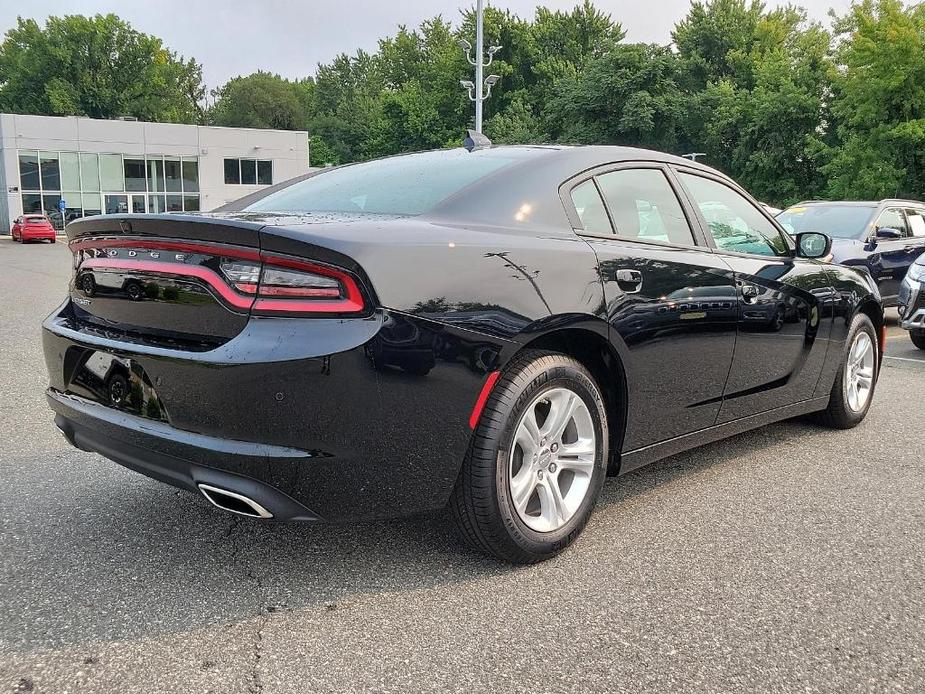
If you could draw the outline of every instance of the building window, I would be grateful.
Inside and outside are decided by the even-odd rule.
[[[123,164],[125,183],[125,190],[129,192],[146,192],[146,166],[144,158],[124,158]]]
[[[224,161],[225,183],[231,185],[272,185],[273,180],[272,169],[272,161],[268,160],[242,159],[226,159]]]
[[[25,150],[19,152],[21,199],[24,213],[47,215],[57,230],[63,229],[65,223],[81,217],[104,213],[116,214],[171,211],[176,212],[198,212],[200,208],[199,162],[197,157],[161,156],[157,155],[133,157],[116,154],[84,152],[53,152]],[[241,165],[235,160],[239,174]]]
[[[58,153],[40,152],[40,163],[41,185],[43,190],[61,190],[61,182]]]
[[[272,161],[266,160],[259,160],[257,163],[257,183],[260,185],[272,185],[273,180],[272,171]]]
[[[38,152],[20,152],[19,157],[20,179],[20,188],[23,190],[40,190],[40,185],[39,181]]]

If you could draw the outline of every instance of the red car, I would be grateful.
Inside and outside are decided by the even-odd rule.
[[[11,230],[11,234],[14,241],[24,242],[35,240],[50,240],[53,244],[56,239],[56,233],[49,219],[43,215],[31,214],[27,214],[16,219]]]

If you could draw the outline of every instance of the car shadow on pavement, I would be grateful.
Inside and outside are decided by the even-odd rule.
[[[13,543],[5,560],[9,579],[0,596],[0,605],[7,617],[0,625],[0,642],[21,650],[143,637],[238,621],[253,615],[279,611],[312,609],[327,610],[370,594],[417,591],[453,583],[482,580],[522,570],[530,581],[565,564],[584,565],[593,561],[582,542],[553,561],[534,567],[512,567],[460,547],[445,516],[338,525],[258,522],[224,514],[189,492],[178,491],[124,470],[99,457],[74,451],[59,455],[67,464],[87,467],[94,480],[75,490],[66,514],[58,502],[26,502],[8,511],[15,537],[18,514],[37,514],[41,530],[32,530],[29,546]],[[815,427],[796,421],[772,426],[661,461],[619,479],[608,479],[597,514],[607,514],[607,525],[620,525],[621,503],[665,485],[675,483],[705,469],[748,464],[747,457],[758,450],[819,432]],[[597,532],[594,521],[586,532]]]

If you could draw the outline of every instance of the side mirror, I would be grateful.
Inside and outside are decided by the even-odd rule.
[[[823,258],[829,255],[832,245],[832,240],[828,235],[817,232],[804,232],[796,235],[797,255],[799,257],[810,259],[816,259]]]
[[[877,238],[884,239],[898,239],[902,238],[902,233],[899,229],[888,227],[884,227],[880,228],[877,228],[875,234]]]

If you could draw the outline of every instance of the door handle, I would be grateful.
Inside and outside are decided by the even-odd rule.
[[[741,287],[741,291],[744,303],[753,303],[758,299],[759,291],[755,285],[747,284],[743,284]]]
[[[643,281],[642,272],[632,269],[618,269],[615,274],[617,281],[621,288],[628,293],[636,293],[641,290]]]

